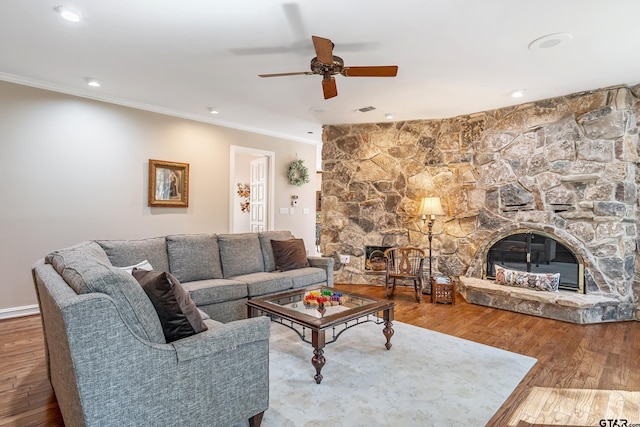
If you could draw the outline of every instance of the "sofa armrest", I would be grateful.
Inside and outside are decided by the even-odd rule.
[[[236,351],[240,346],[257,341],[266,340],[268,341],[270,336],[270,318],[263,316],[259,317],[235,321],[220,325],[200,333],[171,343],[176,352],[178,363],[204,357],[210,357],[214,354],[225,351]]]
[[[313,256],[309,256],[311,257],[307,257],[310,266],[315,267],[325,268],[326,267],[333,268],[334,263],[334,259],[331,257]]]
[[[309,263],[311,267],[321,268],[326,270],[327,278],[327,284],[329,287],[333,287],[333,280],[334,260],[332,257],[312,256],[307,258]]]

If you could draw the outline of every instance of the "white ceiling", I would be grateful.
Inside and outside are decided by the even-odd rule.
[[[247,130],[313,143],[320,141],[322,124],[385,122],[385,113],[392,113],[395,120],[444,118],[619,84],[640,83],[640,56],[637,51],[640,40],[640,0],[311,0],[294,3],[270,0],[69,0],[66,4],[83,12],[81,23],[66,22],[53,9],[67,0],[3,0],[0,4],[0,79],[40,87]],[[308,70],[313,55],[312,35],[328,38],[335,43],[334,54],[342,57],[347,65],[399,65],[397,78],[363,78],[336,76],[339,97],[323,100],[320,75],[261,78],[257,74]],[[545,34],[570,32],[574,38],[551,49],[528,50],[529,43]],[[87,76],[100,80],[101,88],[90,88],[85,84]],[[514,89],[526,89],[523,99],[509,97]],[[376,110],[364,113],[353,110],[372,105]],[[216,107],[221,113],[213,117],[207,108]]]

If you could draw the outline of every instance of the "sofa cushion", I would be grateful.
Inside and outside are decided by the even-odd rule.
[[[266,231],[258,233],[262,253],[264,261],[264,271],[268,272],[276,270],[272,247],[271,242],[273,240],[288,240],[295,237],[288,231]]]
[[[300,288],[318,284],[327,285],[327,273],[325,269],[314,267],[309,267],[307,268],[297,269],[284,272],[282,274],[292,279],[293,288]]]
[[[88,255],[82,250],[69,249],[56,251],[48,254],[46,258],[47,260],[74,291],[78,294],[90,292],[87,287],[87,282],[95,280],[100,280],[102,276],[107,273],[110,263],[107,259],[106,263]]]
[[[511,286],[525,288],[540,291],[544,291],[557,292],[560,281],[560,273],[536,273],[526,272],[508,269],[497,265],[495,267],[496,274],[495,283],[501,285]]]
[[[84,254],[91,258],[93,258],[102,263],[106,265],[112,265],[107,255],[100,245],[93,241],[86,241],[76,245],[66,248],[49,253],[45,258],[45,262],[51,264],[53,263],[53,257],[58,253],[71,251]]]
[[[223,278],[218,245],[217,236],[205,234],[192,234],[190,235],[170,235],[166,237],[167,247],[170,269],[171,273],[182,283],[208,279],[219,279]]]
[[[244,275],[237,276],[233,279],[239,281],[246,283],[249,298],[289,290],[292,288],[293,284],[292,278],[280,272],[260,272]]]
[[[196,306],[187,292],[173,275],[167,272],[151,271],[139,269],[133,269],[133,276],[140,284],[155,308],[161,323],[166,341],[171,342],[205,331],[207,327]]]
[[[111,266],[97,260],[83,251],[67,250],[50,254],[51,264],[58,273],[76,293],[101,292],[112,298],[115,306],[124,321],[131,329],[133,333],[145,340],[156,343],[166,343],[159,319],[151,302],[135,279],[125,271]]]
[[[152,238],[136,240],[97,240],[97,243],[103,248],[112,264],[118,267],[123,267],[136,264],[144,260],[148,260],[157,271],[170,271],[167,253],[165,237]]]
[[[304,241],[301,239],[290,239],[288,240],[272,240],[271,243],[273,250],[273,256],[276,270],[281,271],[286,271],[309,267]]]
[[[233,278],[236,276],[264,271],[264,264],[259,239],[257,233],[241,233],[237,234],[224,234],[218,235],[218,242],[224,279]]]
[[[206,280],[202,280],[182,283],[183,287],[189,292],[192,299],[197,306],[201,306],[216,303],[247,298],[247,287],[245,283],[239,281],[227,279],[210,279]]]

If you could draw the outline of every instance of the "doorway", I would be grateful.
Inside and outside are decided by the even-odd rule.
[[[250,147],[230,146],[230,196],[229,229],[231,233],[236,233],[269,230],[274,230],[274,176],[275,152],[256,149]],[[239,189],[244,187],[245,191]],[[248,195],[245,189],[249,190]]]

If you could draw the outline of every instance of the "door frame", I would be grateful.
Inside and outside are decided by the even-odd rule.
[[[267,200],[267,209],[265,210],[267,215],[266,230],[274,230],[275,214],[275,152],[258,149],[250,147],[230,145],[230,156],[229,195],[229,233],[234,229],[234,204],[233,202],[236,190],[234,180],[236,168],[235,159],[237,153],[248,154],[263,157],[267,157],[268,173]]]

